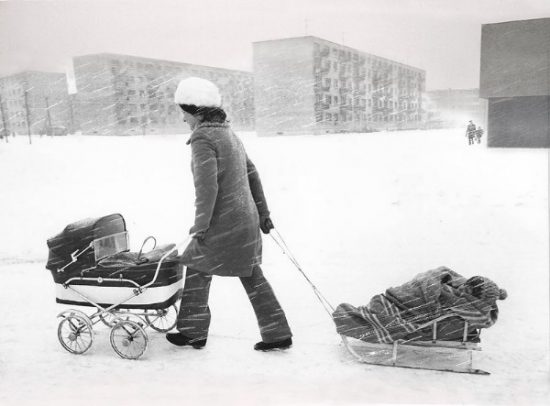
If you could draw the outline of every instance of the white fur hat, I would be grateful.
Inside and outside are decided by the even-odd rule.
[[[221,107],[221,96],[218,87],[213,83],[205,79],[194,77],[189,77],[180,81],[178,85],[174,97],[175,104],[183,104],[207,107]]]

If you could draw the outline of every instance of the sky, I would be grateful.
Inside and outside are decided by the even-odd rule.
[[[252,42],[307,35],[312,35],[426,70],[428,90],[448,88],[479,88],[479,70],[481,25],[514,20],[550,17],[550,0],[270,0],[182,0],[92,1],[86,0],[54,1],[0,1],[0,77],[26,70],[65,71],[70,70],[72,56],[104,52],[133,55],[248,71],[252,71]]]

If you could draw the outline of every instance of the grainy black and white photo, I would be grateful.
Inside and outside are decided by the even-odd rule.
[[[462,404],[547,405],[550,401],[550,221],[549,217],[550,79],[550,3],[546,0],[157,0],[47,0],[39,1],[0,1],[0,292],[0,405],[274,405]]]

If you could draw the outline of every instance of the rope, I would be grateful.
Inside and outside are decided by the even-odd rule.
[[[269,234],[276,244],[281,248],[283,252],[290,260],[304,277],[309,284],[312,288],[315,294],[323,306],[325,310],[329,315],[332,320],[332,314],[335,309],[319,290],[312,282],[305,273],[292,253],[288,247],[286,243],[279,232],[275,228]]]

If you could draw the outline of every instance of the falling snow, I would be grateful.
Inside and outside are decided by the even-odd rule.
[[[0,289],[0,308],[4,309],[0,349],[0,401],[1,405],[46,403],[90,405],[104,402],[142,404],[181,402],[195,404],[287,404],[434,403],[548,404],[548,154],[546,150],[487,149],[484,144],[468,146],[463,128],[452,130],[412,131],[338,135],[258,138],[252,133],[241,133],[248,153],[260,173],[274,223],[306,273],[334,306],[342,302],[361,305],[388,287],[401,284],[421,272],[444,264],[465,276],[485,275],[509,291],[508,300],[499,303],[499,322],[482,334],[482,352],[474,354],[476,366],[492,373],[489,377],[367,366],[356,363],[343,349],[332,322],[308,284],[271,238],[264,238],[263,269],[289,319],[294,335],[294,347],[283,353],[258,353],[251,348],[259,338],[254,315],[238,279],[214,277],[211,290],[212,327],[207,346],[200,351],[169,346],[162,334],[149,331],[150,345],[143,358],[135,362],[120,359],[109,346],[109,329],[98,325],[92,350],[80,357],[69,354],[57,343],[57,314],[67,307],[55,303],[54,284],[45,266],[47,253],[46,240],[74,220],[119,212],[126,218],[132,249],[137,251],[146,237],[153,234],[161,244],[184,241],[194,217],[194,193],[186,135],[118,137],[75,136],[34,138],[30,146],[25,136],[0,144],[0,187],[2,191],[0,269],[4,279]]]

